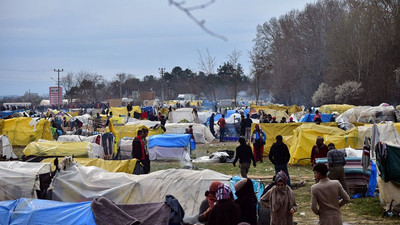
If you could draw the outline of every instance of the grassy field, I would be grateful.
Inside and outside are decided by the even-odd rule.
[[[352,199],[351,202],[342,208],[343,221],[349,224],[400,224],[400,218],[392,218],[382,217],[383,209],[380,205],[379,197],[372,198]],[[288,165],[289,172],[292,182],[306,181],[305,186],[294,189],[295,194],[298,207],[298,211],[294,216],[294,221],[298,222],[298,224],[316,224],[318,221],[318,217],[311,211],[310,204],[311,195],[310,194],[310,188],[315,182],[313,172],[310,166],[304,166]],[[198,145],[196,149],[192,154],[192,158],[196,158],[202,156],[209,155],[214,152],[222,150],[235,150],[238,143],[233,142],[215,143],[210,144]],[[260,179],[265,183],[269,182],[274,174],[274,168],[267,158],[265,158],[263,163],[258,163],[256,167],[257,168],[251,167],[249,173],[249,177]],[[209,169],[233,176],[240,175],[238,167],[233,167],[232,163],[196,163],[192,165],[197,169]],[[172,168],[181,168],[185,165],[179,162],[161,162],[153,161],[151,170],[154,171]]]

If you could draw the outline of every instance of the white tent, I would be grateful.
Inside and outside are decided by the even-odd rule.
[[[50,187],[53,191],[53,200],[69,202],[80,202],[93,199],[98,196],[103,196],[117,203],[138,204],[164,201],[166,195],[172,195],[179,200],[185,212],[185,217],[192,217],[198,214],[201,202],[205,199],[204,192],[208,189],[211,182],[217,180],[228,184],[231,177],[211,170],[207,170],[197,171],[181,169],[171,169],[158,171],[144,175],[134,175],[123,173],[111,173],[97,167],[91,166],[87,167],[77,164],[73,164],[65,170],[57,173]]]
[[[5,159],[16,158],[14,159],[19,158],[14,154],[13,149],[11,143],[9,139],[6,135],[0,135],[0,154],[1,156],[7,158]]]
[[[214,137],[209,129],[209,128],[202,124],[190,123],[166,123],[165,127],[166,129],[166,134],[183,134],[185,133],[185,129],[188,128],[189,125],[193,125],[193,134],[195,138],[196,143],[209,143],[213,141]]]
[[[40,174],[51,173],[51,165],[48,163],[33,163],[14,161],[5,161],[0,163],[0,201],[11,200],[22,198],[37,198],[36,190],[40,190],[39,177]]]
[[[179,108],[181,109],[176,109],[176,110],[169,113],[168,117],[168,121],[171,123],[178,123],[182,121],[183,120],[185,120],[189,122],[195,122],[196,120],[195,114],[191,112],[194,110],[191,108]]]

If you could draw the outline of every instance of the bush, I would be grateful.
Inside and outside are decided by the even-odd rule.
[[[321,83],[319,86],[319,88],[314,93],[312,97],[313,104],[316,106],[319,106],[325,104],[334,103],[335,97],[334,88],[330,87],[326,84],[325,83]]]
[[[345,81],[345,82],[339,85],[335,88],[335,100],[337,103],[346,104],[350,104],[361,105],[360,101],[362,97],[365,92],[363,88],[360,86],[363,84],[353,81]]]

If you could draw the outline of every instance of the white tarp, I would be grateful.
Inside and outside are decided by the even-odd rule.
[[[150,160],[175,160],[184,161],[182,160],[190,161],[190,155],[185,147],[167,147],[155,146],[151,148],[149,148],[149,156]]]
[[[7,161],[3,162],[0,162],[0,201],[11,200],[22,198],[36,198],[36,190],[40,190],[39,177],[38,175],[52,172],[51,171],[51,165],[48,163],[33,163],[14,161]]]
[[[73,117],[74,119],[70,118],[73,119],[71,120],[77,119],[83,123],[83,125],[88,125],[89,123],[90,118],[91,120],[91,116],[88,114],[83,114],[85,115]]]
[[[201,203],[205,198],[203,193],[208,189],[211,182],[216,180],[229,184],[231,177],[211,170],[196,171],[183,169],[171,169],[158,171],[144,175],[135,175],[123,173],[111,173],[97,167],[90,166],[86,167],[77,164],[73,164],[65,170],[57,173],[50,186],[53,190],[53,200],[68,202],[77,202],[88,201],[98,196],[103,196],[117,203],[135,204],[165,201],[165,195],[172,195],[179,200],[185,212],[185,217],[192,217],[198,214]]]
[[[119,145],[118,144],[120,151],[120,158],[121,160],[130,159],[132,158],[132,146],[133,138],[129,137],[123,137],[125,138],[121,139]]]
[[[152,127],[158,125],[160,125],[160,121],[141,120],[140,120],[133,118],[129,118],[129,122],[124,125],[130,126],[128,125],[143,125],[147,127]]]
[[[336,122],[341,123],[357,123],[355,122],[364,123],[379,123],[385,121],[393,121],[394,119],[394,112],[395,110],[393,106],[388,106],[382,105],[380,106],[373,107],[369,106],[361,106],[350,109],[346,111],[342,114],[336,119]]]
[[[196,118],[192,108],[179,108],[181,109],[176,109],[176,110],[169,113],[168,117],[168,121],[171,123],[178,123],[182,121],[182,120],[186,120],[191,123],[196,121]]]
[[[201,124],[205,124],[206,123],[208,118],[212,115],[213,112],[209,111],[204,111],[206,112],[198,112],[199,123]]]
[[[193,125],[193,134],[195,138],[196,143],[209,143],[213,141],[214,137],[210,131],[209,128],[202,124],[190,123],[167,123],[165,126],[166,130],[165,134],[183,134],[185,133],[185,129],[189,127],[189,125]]]
[[[17,159],[18,157],[14,154],[13,149],[11,143],[9,139],[6,135],[0,135],[0,154],[1,156],[6,158],[7,159],[13,158]]]
[[[87,136],[75,135],[62,135],[58,137],[57,141],[60,142],[88,142],[95,143],[96,139],[98,135]]]

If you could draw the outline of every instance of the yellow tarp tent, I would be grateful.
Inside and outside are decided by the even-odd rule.
[[[164,132],[161,127],[162,126],[158,126],[156,129],[150,129],[147,126],[138,124],[130,124],[132,125],[113,126],[115,131],[115,138],[116,144],[114,148],[114,152],[116,153],[118,142],[124,137],[133,137],[133,138],[137,136],[137,131],[141,129],[145,128],[149,129],[149,134],[148,136],[150,136],[158,134],[163,134]],[[107,127],[106,132],[109,132],[109,128],[108,129]]]
[[[72,117],[75,117],[79,115],[79,111],[72,111],[68,112]]]
[[[91,151],[91,147],[89,142],[61,142],[51,141],[49,142],[32,142],[26,146],[23,152],[25,156],[45,156],[43,157],[52,156],[69,156],[74,155],[75,157],[88,158],[88,151]]]
[[[326,144],[333,142],[338,150],[349,146],[353,148],[357,148],[357,141],[353,141],[358,138],[358,134],[354,132],[350,132],[346,134],[346,132],[340,128],[334,127],[317,125],[313,123],[308,123],[300,126],[294,130],[294,133],[291,147],[290,148],[290,153],[291,157],[289,163],[294,164],[306,165],[310,165],[311,150],[314,144],[315,146],[316,138],[319,136],[323,137]]]
[[[126,116],[126,117],[128,116],[128,112],[126,107],[111,107],[110,110],[113,114],[113,116],[119,117],[120,115],[122,116]],[[133,117],[133,114],[134,112],[141,113],[141,111],[140,106],[132,106],[132,111],[130,113],[131,117]]]
[[[340,115],[349,109],[356,107],[354,105],[342,104],[326,104],[328,105],[323,105],[319,108],[319,112],[328,114],[332,114],[334,112],[338,112]]]
[[[136,159],[122,160],[105,160],[97,158],[98,159],[80,158],[74,158],[73,160],[84,166],[95,166],[101,168],[110,172],[123,172],[127,173],[132,174],[137,160]],[[55,169],[54,162],[55,158],[49,158],[42,160],[41,163],[51,163],[53,172]]]
[[[40,139],[53,140],[51,133],[50,126],[50,122],[45,119],[40,119],[38,122],[37,119],[27,117],[19,117],[5,120],[1,120],[3,125],[0,130],[1,134],[6,135],[10,140],[13,146],[25,146],[34,141],[38,141]]]

